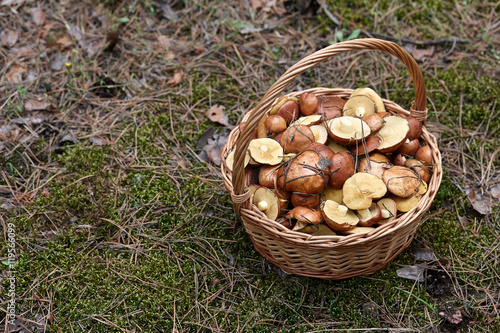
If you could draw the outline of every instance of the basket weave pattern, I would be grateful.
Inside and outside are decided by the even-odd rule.
[[[223,161],[221,168],[225,186],[232,198],[235,209],[242,218],[244,226],[258,252],[287,273],[326,279],[342,279],[374,272],[382,268],[411,243],[422,217],[429,208],[438,190],[442,175],[441,157],[435,137],[424,128],[421,139],[430,146],[433,160],[432,175],[427,192],[413,209],[391,222],[376,228],[372,232],[345,236],[314,236],[289,230],[278,223],[267,218],[252,202],[250,193],[246,187],[246,175],[243,165],[245,154],[253,132],[262,116],[271,109],[279,95],[293,79],[309,68],[337,54],[353,50],[370,49],[379,50],[395,55],[406,65],[413,79],[415,88],[415,101],[408,112],[388,99],[383,101],[388,112],[401,115],[411,115],[424,122],[427,115],[426,102],[426,93],[422,75],[414,59],[396,44],[376,39],[361,39],[335,44],[316,52],[300,61],[283,74],[267,92],[254,110],[246,115],[242,121],[247,123],[242,132],[237,128],[232,131],[222,153]],[[353,91],[349,89],[337,89],[316,88],[305,90],[319,96],[337,96],[347,99]],[[225,158],[231,150],[235,150],[233,173],[225,166]],[[288,95],[297,97],[303,92],[295,92]]]

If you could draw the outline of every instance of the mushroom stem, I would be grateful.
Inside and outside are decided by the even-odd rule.
[[[267,202],[263,200],[264,201],[260,201],[257,206],[258,206],[258,207],[260,211],[264,211],[268,209],[269,207],[268,203]]]
[[[337,209],[338,213],[339,216],[342,217],[346,216],[347,212],[348,212],[348,208],[347,207],[343,205],[339,205]]]
[[[353,126],[350,120],[342,117],[340,120],[340,128],[343,133],[351,133],[353,129]]]
[[[363,107],[357,107],[355,111],[356,116],[360,118],[362,118],[365,114],[366,111],[365,110]]]
[[[359,215],[360,215],[362,220],[367,220],[371,218],[372,216],[370,211],[367,207],[366,209],[358,210]]]
[[[391,212],[385,209],[382,209],[381,212],[381,217],[385,219],[391,217]]]

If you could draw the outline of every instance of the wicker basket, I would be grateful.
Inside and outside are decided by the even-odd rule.
[[[439,187],[442,176],[441,157],[435,137],[424,128],[421,139],[431,147],[433,161],[432,176],[426,193],[416,207],[391,222],[376,228],[372,232],[345,236],[314,236],[289,230],[278,223],[269,219],[252,204],[251,195],[246,185],[246,175],[243,165],[246,150],[261,117],[270,110],[283,90],[300,74],[319,63],[335,55],[348,51],[368,49],[383,51],[395,56],[403,62],[411,74],[415,88],[415,99],[409,112],[389,100],[384,100],[386,110],[391,113],[405,115],[410,114],[425,123],[427,114],[426,103],[426,91],[422,75],[414,59],[405,51],[394,43],[376,39],[360,39],[331,45],[302,59],[288,70],[271,86],[257,106],[243,118],[247,123],[242,132],[237,128],[232,131],[222,153],[223,161],[229,152],[235,149],[234,172],[231,172],[223,162],[221,167],[226,189],[231,195],[235,209],[241,217],[246,231],[250,237],[256,250],[271,262],[290,274],[327,279],[342,279],[372,273],[384,267],[410,244],[422,217],[429,208]],[[353,91],[349,89],[336,89],[316,88],[307,90],[319,96],[336,96],[348,98]],[[289,96],[299,96],[302,92],[293,92]]]

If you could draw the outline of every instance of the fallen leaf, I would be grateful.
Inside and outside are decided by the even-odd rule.
[[[256,11],[262,8],[264,5],[262,0],[250,0],[250,4],[253,10]]]
[[[176,12],[173,11],[169,4],[169,3],[161,1],[156,1],[156,3],[160,6],[161,12],[163,17],[173,22],[177,22],[179,18]]]
[[[22,82],[22,75],[26,73],[26,70],[24,66],[19,65],[15,65],[6,75],[7,81],[12,84]]]
[[[220,166],[221,162],[221,154],[222,150],[228,139],[228,133],[224,133],[220,134],[216,133],[209,140],[208,138],[208,142],[205,146],[201,154],[200,158],[204,158],[201,156],[207,156],[208,160],[215,164],[216,166]]]
[[[174,75],[170,80],[168,80],[167,84],[170,85],[176,85],[182,82],[183,78],[184,78],[185,74],[182,70],[175,70]]]
[[[19,58],[28,57],[29,55],[30,59],[33,55],[33,51],[31,46],[27,45],[25,46],[12,48],[9,53],[10,58],[19,59]]]
[[[228,127],[232,127],[229,123],[227,115],[223,112],[223,111],[225,107],[220,105],[213,105],[205,114],[210,121],[216,122]]]
[[[500,200],[500,184],[497,184],[497,185],[489,189],[491,190],[489,191],[492,197],[498,200]]]
[[[486,215],[491,213],[492,212],[491,201],[488,195],[484,195],[478,192],[474,189],[471,188],[467,190],[468,192],[467,198],[472,205],[475,210],[481,214]]]
[[[32,8],[31,11],[31,18],[34,24],[38,26],[43,25],[45,21],[45,15],[41,7],[40,3],[38,3],[37,7]]]
[[[414,58],[417,61],[424,61],[426,57],[429,57],[433,55],[434,53],[434,46],[430,47],[432,48],[426,49],[419,49],[413,48],[410,53]]]
[[[277,0],[263,0],[264,7],[263,5],[262,10],[264,12],[280,16],[286,13],[286,9],[285,9],[282,1],[278,2]]]
[[[456,325],[462,322],[463,318],[462,317],[461,311],[457,308],[453,306],[446,306],[439,311],[439,316],[452,324]]]
[[[19,32],[7,29],[0,31],[0,46],[5,46],[10,47],[14,46],[18,39]]]
[[[437,259],[432,249],[421,249],[414,251],[414,256],[416,261],[433,261],[437,260]]]
[[[67,34],[65,34],[61,36],[56,40],[56,43],[62,51],[63,50],[68,49],[73,47],[74,43],[74,42],[73,38],[69,35]]]
[[[397,276],[403,278],[413,280],[420,282],[424,282],[425,280],[424,276],[425,268],[421,266],[417,265],[413,265],[415,266],[405,266],[402,268],[398,270],[396,270]]]
[[[50,103],[45,100],[35,100],[31,99],[27,101],[26,101],[24,105],[24,110],[29,112],[32,111],[48,111],[52,112],[57,111],[56,107]]]

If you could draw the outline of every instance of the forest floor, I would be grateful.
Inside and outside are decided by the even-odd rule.
[[[46,1],[0,0],[0,217],[3,241],[0,250],[0,293],[1,327],[12,332],[314,332],[339,331],[438,332],[500,332],[500,158],[500,3],[493,1],[337,1],[329,0],[320,8],[317,1],[223,0],[169,1]],[[225,191],[216,153],[230,131],[259,101],[275,80],[299,59],[331,44],[349,38],[379,37],[398,43],[415,57],[424,75],[428,96],[428,129],[437,137],[443,158],[443,182],[410,247],[380,271],[370,275],[335,281],[288,275],[257,254]],[[408,110],[415,95],[409,73],[397,59],[379,52],[363,51],[341,54],[302,74],[285,92],[317,87],[369,87]],[[416,264],[425,269],[426,279],[422,282],[398,277],[396,270]],[[210,122],[205,113],[212,107],[222,110],[228,121]],[[8,258],[10,248],[15,248],[15,264]]]

